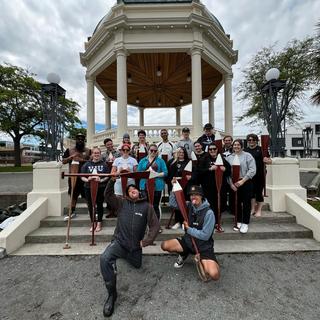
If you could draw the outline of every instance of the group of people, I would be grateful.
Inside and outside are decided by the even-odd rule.
[[[153,243],[158,233],[162,231],[160,224],[161,213],[160,202],[166,185],[170,195],[175,184],[183,177],[187,182],[183,189],[187,202],[188,220],[183,217],[178,207],[174,207],[175,217],[174,229],[183,228],[185,233],[182,237],[165,241],[161,245],[162,250],[179,253],[174,268],[181,268],[188,255],[195,252],[195,245],[199,251],[201,262],[205,273],[214,280],[219,280],[219,265],[214,253],[213,233],[215,228],[223,232],[222,226],[218,224],[218,193],[215,181],[218,155],[223,159],[219,166],[223,174],[222,185],[219,193],[220,199],[220,211],[238,212],[234,231],[247,234],[251,215],[260,216],[263,202],[264,172],[264,163],[270,163],[270,159],[263,156],[257,135],[251,133],[246,137],[247,145],[245,149],[241,139],[234,140],[230,135],[224,136],[222,149],[216,141],[213,126],[209,123],[204,126],[204,134],[195,141],[191,141],[189,128],[182,129],[182,138],[176,143],[169,141],[167,128],[160,131],[162,141],[156,144],[147,142],[145,130],[139,130],[137,143],[131,143],[129,134],[124,134],[122,143],[116,149],[111,139],[104,139],[105,151],[102,155],[100,148],[90,150],[85,147],[83,134],[77,135],[75,147],[65,151],[63,163],[70,163],[70,171],[77,170],[85,174],[111,173],[112,177],[84,176],[77,180],[70,188],[72,217],[76,214],[75,209],[77,198],[81,193],[87,200],[90,217],[93,220],[90,187],[90,180],[95,179],[99,184],[96,198],[98,222],[94,227],[97,233],[102,230],[103,202],[106,201],[108,208],[118,218],[112,243],[105,250],[100,259],[101,271],[108,293],[103,312],[105,316],[111,316],[117,296],[116,285],[116,258],[124,258],[136,268],[141,267],[142,255],[142,248]],[[123,172],[139,172],[152,171],[157,174],[154,183],[153,205],[150,205],[146,179],[135,180],[129,177],[123,181],[120,176]],[[233,179],[233,168],[236,158],[240,167],[238,179]],[[192,172],[183,172],[192,158]]]

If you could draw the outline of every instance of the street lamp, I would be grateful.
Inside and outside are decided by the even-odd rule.
[[[304,152],[304,156],[309,159],[312,155],[312,146],[313,130],[310,123],[306,124],[305,123],[305,127],[302,131],[303,141]]]
[[[48,84],[41,84],[42,92],[43,123],[45,135],[45,150],[46,158],[50,161],[56,161],[60,160],[60,155],[63,150],[64,119],[64,112],[63,107],[60,102],[60,99],[65,97],[66,90],[59,85],[61,79],[59,75],[55,73],[48,73],[47,78]],[[60,148],[58,148],[58,144],[60,144]]]
[[[270,152],[272,157],[281,156],[283,157],[285,154],[285,118],[287,111],[287,105],[283,105],[278,103],[278,95],[280,90],[285,89],[286,80],[279,80],[280,71],[276,68],[272,68],[267,71],[265,77],[267,81],[261,88],[262,102],[264,118],[265,122],[267,126],[270,137]]]

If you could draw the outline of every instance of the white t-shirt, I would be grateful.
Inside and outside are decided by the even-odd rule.
[[[173,154],[176,150],[176,145],[170,141],[166,142],[164,142],[162,141],[157,144],[160,157],[163,154],[167,154],[168,156],[168,160],[172,159],[173,155]]]
[[[126,158],[120,157],[115,159],[112,165],[113,166],[117,168],[117,170],[126,169],[131,170],[129,171],[133,172],[133,168],[138,165],[137,160],[134,158],[129,156],[129,157],[125,159]],[[122,179],[118,178],[114,186],[115,194],[118,195],[123,195],[122,190],[121,180]],[[135,182],[135,180],[131,178],[129,178],[127,184],[127,185],[136,183]]]

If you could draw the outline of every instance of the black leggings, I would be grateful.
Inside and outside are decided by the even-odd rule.
[[[105,187],[99,187],[97,193],[96,201],[96,205],[98,217],[98,222],[102,222],[103,214],[103,209],[104,195],[104,191]],[[87,203],[89,214],[91,222],[92,222],[92,205],[90,188],[85,188],[85,195]]]
[[[245,182],[242,186],[238,188],[237,193],[237,222],[243,223],[245,224],[249,224],[250,220],[251,209],[252,187],[252,181],[250,180]],[[232,199],[233,206],[232,207],[234,212],[235,191],[231,191]]]

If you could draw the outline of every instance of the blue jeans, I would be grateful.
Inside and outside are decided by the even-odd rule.
[[[110,282],[114,281],[116,274],[117,267],[116,266],[116,261],[118,258],[122,258],[126,260],[133,266],[140,269],[142,261],[142,249],[131,252],[122,247],[115,239],[114,241],[109,244],[109,245],[105,250],[100,257],[100,265],[101,273],[105,282]]]

